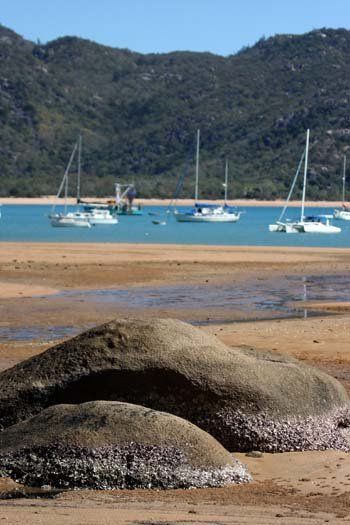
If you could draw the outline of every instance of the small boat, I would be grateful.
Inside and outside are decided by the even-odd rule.
[[[344,156],[342,183],[343,181],[342,190],[342,208],[340,209],[335,209],[333,213],[334,219],[350,221],[350,207],[345,205],[345,193],[346,171],[346,156]]]
[[[105,202],[90,202],[79,200],[86,212],[90,212],[93,210],[106,210],[114,217],[117,215],[124,215],[139,216],[143,214],[142,208],[141,204],[133,205],[133,201],[136,195],[134,184],[123,184],[115,183],[115,200],[108,200]]]
[[[305,204],[306,188],[308,164],[309,138],[309,128],[306,135],[306,146],[302,156],[296,173],[285,205],[279,218],[275,224],[269,224],[269,232],[286,233],[309,233],[330,234],[342,232],[340,228],[331,224],[333,216],[331,215],[319,215],[305,216]],[[304,162],[304,174],[302,198],[300,220],[282,220],[287,209],[288,203],[291,197],[303,162]]]
[[[87,218],[91,225],[113,225],[118,223],[118,218],[114,215],[112,215],[109,209],[104,209],[94,208],[84,212],[85,217]]]
[[[137,194],[134,184],[125,184],[115,183],[115,207],[117,215],[122,215],[139,216],[143,214],[142,207],[140,204],[134,206],[133,202]]]
[[[227,201],[228,175],[228,163],[226,160],[225,173],[225,181],[224,185],[225,191],[225,199],[223,205],[213,204],[204,204],[198,203],[199,162],[199,154],[200,134],[200,130],[197,130],[196,166],[195,179],[195,201],[194,208],[186,212],[175,211],[174,216],[178,222],[193,222],[197,223],[201,222],[220,223],[234,223],[238,221],[242,213],[232,207],[228,206]]]
[[[80,188],[81,157],[81,137],[80,135],[78,141],[74,146],[60,186],[56,196],[56,200],[61,197],[62,192],[64,192],[64,213],[58,213],[55,211],[56,205],[54,204],[49,218],[50,222],[53,227],[67,227],[90,228],[92,227],[87,217],[79,209],[79,204],[77,210],[74,212],[67,212],[68,185],[69,171],[77,150],[78,150],[78,163],[77,186],[77,202],[79,203]]]

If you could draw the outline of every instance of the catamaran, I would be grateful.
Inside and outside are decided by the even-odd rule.
[[[194,208],[187,212],[181,212],[175,211],[174,213],[175,217],[178,222],[196,222],[225,223],[229,222],[234,223],[240,219],[241,213],[228,205],[227,200],[228,174],[228,163],[226,160],[225,175],[225,181],[224,185],[225,191],[225,198],[224,205],[199,203],[198,198],[199,170],[199,158],[200,136],[200,131],[198,128],[197,133],[196,162],[195,179],[195,199]]]
[[[331,224],[333,216],[328,214],[307,216],[305,214],[305,201],[308,164],[309,140],[309,128],[306,134],[306,145],[295,176],[285,205],[279,218],[275,224],[269,224],[269,232],[288,233],[317,233],[328,234],[341,232],[341,228],[335,226]],[[300,219],[294,221],[282,220],[287,209],[288,203],[291,197],[303,162],[304,162],[304,172],[302,198]]]
[[[344,156],[343,164],[342,189],[342,209],[335,209],[333,213],[334,218],[336,219],[350,221],[350,209],[349,207],[345,205],[345,194],[346,172],[346,156]]]

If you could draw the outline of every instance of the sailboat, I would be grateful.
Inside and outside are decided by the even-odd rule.
[[[77,210],[74,212],[67,212],[68,186],[70,169],[77,150],[78,150],[78,162],[77,185],[77,202],[79,203],[80,195],[80,182],[81,160],[81,136],[79,136],[78,142],[75,144],[65,171],[61,184],[57,193],[55,201],[61,197],[62,192],[64,192],[64,213],[56,213],[56,203],[53,205],[51,213],[49,216],[50,222],[53,227],[76,227],[91,228],[91,224],[85,214],[79,211],[79,204]]]
[[[343,169],[342,184],[343,182],[342,191],[342,209],[335,209],[333,213],[334,218],[336,219],[350,221],[350,209],[349,207],[345,205],[345,194],[346,172],[346,156],[344,156],[343,165]]]
[[[237,222],[242,214],[231,207],[227,204],[228,170],[228,162],[226,162],[225,175],[225,200],[224,205],[210,204],[198,203],[199,166],[200,131],[198,128],[197,133],[196,162],[195,179],[195,199],[194,208],[187,212],[174,212],[175,217],[178,222],[205,222],[216,223]]]
[[[93,225],[100,225],[117,224],[118,220],[117,217],[113,216],[109,209],[100,209],[94,208],[81,211],[80,206],[81,202],[80,195],[81,163],[81,150],[82,140],[80,135],[78,141],[74,147],[57,195],[56,194],[56,199],[60,197],[63,190],[64,190],[64,213],[55,213],[55,204],[49,217],[52,226],[57,227],[80,227],[89,228]],[[73,212],[67,212],[68,178],[70,168],[77,150],[78,150],[78,162],[77,185],[77,209]]]
[[[341,228],[331,225],[332,215],[321,215],[305,216],[305,203],[308,163],[309,141],[309,128],[306,134],[306,145],[290,190],[285,206],[279,218],[275,224],[269,224],[269,232],[288,233],[317,233],[328,234],[341,232]],[[302,198],[300,219],[295,221],[282,220],[290,199],[303,162],[304,160],[304,172]]]

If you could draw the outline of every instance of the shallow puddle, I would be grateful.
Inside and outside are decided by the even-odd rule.
[[[256,279],[248,281],[228,283],[221,285],[207,283],[194,285],[179,285],[164,287],[142,287],[123,289],[107,289],[63,292],[60,296],[98,303],[102,302],[130,308],[170,308],[182,310],[200,309],[213,310],[230,310],[241,311],[241,321],[246,319],[245,312],[252,311],[274,313],[272,317],[299,316],[292,303],[300,301],[350,301],[350,277],[333,275],[325,276],[309,276],[305,278],[292,276],[281,278]]]
[[[186,312],[186,320],[194,325],[201,326],[219,322],[226,323],[285,318],[332,315],[328,313],[295,307],[295,303],[302,301],[326,301],[335,302],[350,301],[350,276],[338,275],[312,275],[305,277],[295,276],[259,278],[243,282],[235,282],[223,284],[213,284],[209,283],[160,287],[137,287],[125,289],[75,290],[45,297],[48,302],[62,297],[76,303],[109,304],[128,311],[140,309],[169,310],[174,315]],[[21,326],[20,328],[11,326],[0,326],[0,339],[5,340],[32,341],[30,340],[53,341],[76,335],[89,326]],[[191,318],[191,311],[196,312],[196,318]]]
[[[62,339],[66,337],[72,337],[81,332],[81,327],[65,326],[54,326],[50,327],[36,326],[23,326],[19,327],[9,326],[0,326],[0,339],[5,340],[14,340],[26,342],[35,340],[48,341],[54,341]]]

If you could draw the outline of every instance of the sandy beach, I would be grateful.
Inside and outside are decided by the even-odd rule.
[[[350,268],[350,249],[188,246],[169,245],[2,243],[0,253],[0,365],[1,371],[43,350],[64,339],[46,335],[56,327],[70,327],[78,333],[86,328],[117,317],[130,316],[175,317],[185,320],[212,320],[202,325],[201,330],[217,335],[225,344],[285,353],[322,369],[335,377],[350,391],[350,357],[348,351],[348,337],[350,326],[350,304],[344,301],[338,303],[329,301],[303,302],[301,298],[294,306],[302,311],[308,308],[319,311],[317,316],[261,319],[250,318],[248,310],[232,312],[230,306],[221,310],[199,304],[190,311],[181,302],[165,307],[161,305],[149,307],[144,302],[137,306],[90,299],[87,295],[74,293],[106,289],[143,290],[145,286],[160,293],[169,286],[208,287],[229,285],[240,287],[296,277],[306,279],[311,275],[329,276],[348,275]],[[350,466],[346,453],[337,451],[264,454],[259,459],[236,454],[250,469],[254,477],[252,484],[221,489],[211,489],[160,491],[114,491],[110,492],[78,491],[63,493],[53,499],[31,498],[0,501],[0,518],[10,523],[45,523],[49,524],[74,523],[162,524],[185,523],[281,523],[292,524],[345,523],[350,520]],[[0,493],[13,488],[12,482],[0,479]],[[19,336],[29,328],[38,330],[30,338]],[[223,322],[227,317],[236,315],[239,321]]]
[[[63,199],[55,199],[55,196],[44,196],[35,198],[26,198],[4,197],[0,198],[0,204],[7,205],[51,205],[55,202],[57,204],[64,204]],[[285,199],[269,200],[241,199],[228,200],[228,204],[235,207],[255,207],[259,206],[268,207],[283,207],[285,203]],[[171,199],[148,199],[136,198],[133,203],[148,206],[168,206]],[[305,207],[337,207],[341,206],[340,201],[305,201]],[[96,202],[103,203],[110,200],[114,201],[114,196],[105,197],[107,198],[84,197],[84,201],[89,202]],[[193,205],[193,199],[177,199],[175,203],[179,206],[189,206]],[[301,202],[292,200],[288,202],[290,207],[300,207]],[[67,204],[76,205],[76,198],[67,198]],[[201,199],[201,202],[208,203],[219,203],[223,201]]]

